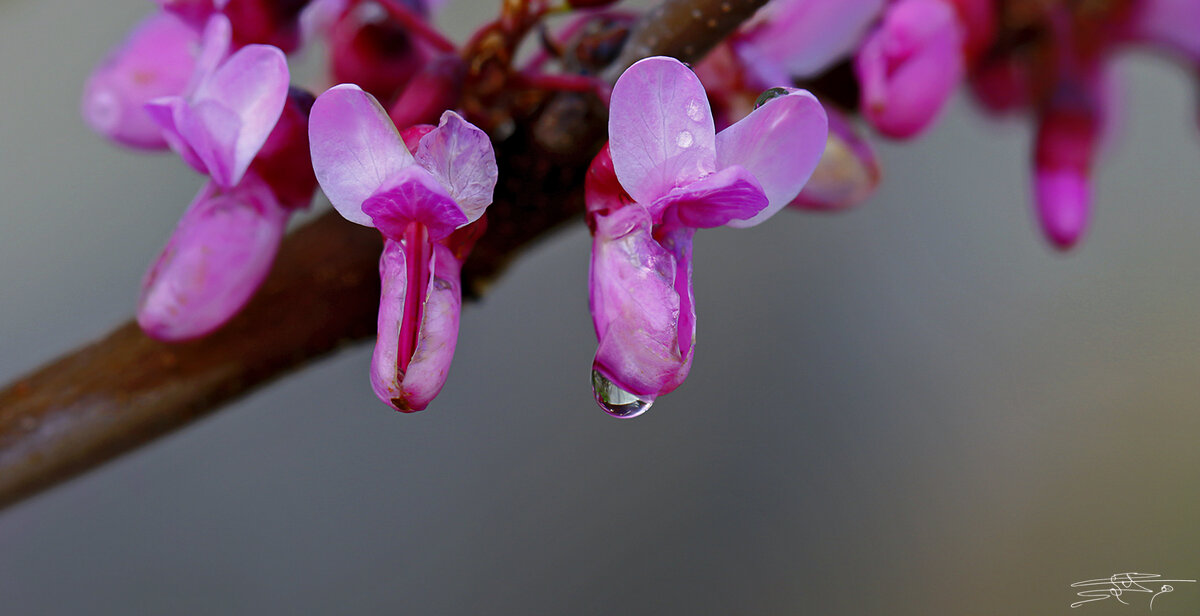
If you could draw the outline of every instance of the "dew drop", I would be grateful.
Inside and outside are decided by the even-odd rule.
[[[653,403],[653,398],[645,399],[624,390],[617,386],[597,371],[592,370],[592,384],[595,398],[598,404],[611,416],[624,419],[636,417],[650,408]]]
[[[678,147],[684,148],[688,148],[694,143],[694,139],[692,135],[689,131],[684,130],[679,133],[676,140]]]
[[[755,103],[755,110],[774,98],[786,95],[788,92],[788,88],[778,87],[774,87],[764,91],[757,99]]]
[[[685,112],[692,121],[699,122],[703,119],[703,113],[701,103],[697,98],[692,98],[686,105]]]

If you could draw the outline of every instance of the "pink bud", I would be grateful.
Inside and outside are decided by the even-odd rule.
[[[964,71],[964,31],[955,10],[943,0],[899,0],[888,8],[880,25],[868,37],[855,58],[855,69],[860,86],[861,107],[865,118],[880,132],[895,139],[916,136],[932,122],[962,78]]]
[[[427,61],[421,69],[408,82],[399,98],[388,113],[396,126],[402,128],[419,124],[428,124],[436,122],[443,112],[456,106],[461,98],[463,84],[466,74],[466,67],[462,59],[454,54],[440,54]]]
[[[81,108],[84,119],[94,131],[120,144],[139,149],[164,149],[167,145],[160,127],[143,109],[146,103],[159,97],[182,94],[191,79],[196,61],[194,49],[200,42],[200,34],[170,14],[159,12],[146,18],[135,28],[121,45],[111,51],[92,73],[85,87]]]
[[[214,182],[207,183],[186,211],[164,249],[144,278],[137,313],[138,323],[149,336],[164,341],[180,341],[205,335],[223,325],[243,307],[268,273],[283,234],[289,210],[278,203],[268,187],[252,174],[248,174],[240,184],[227,192],[222,192]]]
[[[418,71],[424,62],[424,55],[417,43],[403,26],[389,19],[381,7],[370,2],[363,2],[352,7],[336,22],[330,34],[330,68],[336,82],[355,84],[385,103],[391,101]]]
[[[844,115],[829,105],[826,109],[829,123],[829,132],[824,152],[814,172],[797,197],[789,205],[800,209],[822,211],[835,211],[849,208],[862,202],[874,193],[880,181],[881,171],[873,149]]]
[[[1051,109],[1040,116],[1035,148],[1034,190],[1038,216],[1043,232],[1056,248],[1064,250],[1071,248],[1082,236],[1087,227],[1090,205],[1089,177],[1098,124],[1094,114],[1082,109]]]

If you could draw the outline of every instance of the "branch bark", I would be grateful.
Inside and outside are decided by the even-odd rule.
[[[195,342],[167,345],[146,337],[131,320],[100,340],[57,359],[0,390],[0,509],[186,424],[301,365],[347,344],[373,336],[379,293],[377,261],[382,245],[376,232],[350,224],[331,212],[291,234],[284,242],[271,275],[245,310],[221,330]],[[489,213],[489,229],[463,267],[464,292],[477,297],[513,257],[529,244],[582,213],[582,184],[587,164],[600,144],[577,147],[574,152],[552,151],[539,145],[548,133],[567,136],[603,130],[606,117],[592,113],[554,119],[553,107],[497,147],[502,177]],[[646,15],[634,28],[620,57],[604,75],[611,82],[636,59],[655,54],[673,55],[685,61],[696,61],[767,0],[669,0]]]

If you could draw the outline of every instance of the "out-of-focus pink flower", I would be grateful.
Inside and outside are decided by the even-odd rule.
[[[156,12],[142,21],[119,46],[113,49],[91,74],[85,86],[81,107],[83,117],[94,131],[120,144],[139,149],[165,149],[167,145],[160,127],[145,111],[144,105],[154,99],[183,93],[191,78],[196,64],[195,49],[201,40],[198,33],[170,13]]]
[[[400,24],[390,19],[385,10],[374,2],[367,1],[350,6],[331,27],[329,36],[330,54],[330,70],[335,81],[356,84],[388,105],[420,69],[431,54]],[[417,13],[422,13],[424,9],[418,8]]]
[[[200,172],[209,174],[220,186],[228,188],[238,183],[279,119],[287,96],[289,75],[285,57],[278,48],[266,45],[248,45],[218,63],[211,63],[211,58],[220,57],[227,47],[229,24],[222,16],[214,16],[204,34],[205,43],[195,79],[195,85],[186,96],[172,96],[154,100],[145,107],[152,117],[162,128],[165,139],[182,158]]]
[[[880,24],[867,38],[855,56],[855,70],[859,81],[862,113],[871,125],[885,135],[896,138],[908,138],[916,135],[931,123],[962,79],[964,72],[964,28],[955,9],[944,0],[899,0],[888,7]]]
[[[291,210],[279,203],[271,189],[253,174],[248,174],[238,185],[227,191],[211,180],[204,186],[183,216],[161,254],[144,277],[136,321],[149,336],[165,341],[178,341],[199,337],[217,329],[245,305],[269,271]]]
[[[211,17],[218,14],[224,15],[233,24],[232,41],[236,47],[252,44],[269,44],[287,52],[295,50],[302,40],[300,18],[309,0],[155,0],[164,10],[172,12],[198,29],[202,29]]]
[[[405,131],[417,146],[412,153],[376,99],[356,86],[343,83],[318,97],[310,117],[310,141],[314,170],[324,192],[339,213],[352,222],[378,228],[387,240],[380,267],[383,278],[378,337],[371,372],[372,384],[379,398],[398,410],[407,412],[423,410],[441,389],[446,377],[456,343],[461,301],[459,267],[471,240],[467,226],[480,219],[492,199],[498,171],[489,137],[454,113],[447,110],[436,128]]]
[[[773,0],[765,5],[734,37],[731,42],[753,82],[753,88],[758,90],[791,83],[791,79],[815,76],[851,52],[883,8],[885,0]]]
[[[462,95],[462,89],[466,76],[466,64],[457,54],[437,54],[430,58],[405,86],[397,101],[391,107],[389,115],[396,126],[405,127],[434,122],[442,111],[456,106]]]
[[[1134,0],[1126,27],[1131,38],[1136,41],[1150,43],[1164,46],[1194,62],[1200,62],[1200,3],[1193,0]]]
[[[829,124],[827,143],[817,167],[799,194],[789,205],[800,209],[819,211],[839,211],[855,206],[870,197],[875,191],[880,181],[881,171],[873,148],[857,131],[849,119],[835,108],[826,106]]]
[[[590,275],[590,304],[600,346],[593,364],[593,385],[599,404],[614,416],[629,417],[642,413],[657,396],[670,392],[684,380],[692,362],[695,320],[690,281],[692,238],[696,229],[724,225],[743,227],[758,224],[795,198],[816,166],[826,141],[826,115],[810,93],[790,88],[718,134],[700,81],[688,68],[672,58],[656,57],[636,62],[615,83],[610,106],[609,147],[592,163],[585,192],[595,235]]]

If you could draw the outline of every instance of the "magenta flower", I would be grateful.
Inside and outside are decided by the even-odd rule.
[[[229,188],[237,184],[275,126],[287,98],[289,74],[285,57],[278,48],[266,45],[247,45],[226,58],[230,37],[229,21],[219,14],[210,19],[203,36],[203,45],[192,87],[187,95],[157,99],[147,105],[147,110],[162,127],[165,139],[182,158],[200,172],[208,174],[220,186]]]
[[[885,0],[773,0],[765,5],[734,37],[731,42],[755,89],[760,90],[780,84],[791,83],[791,79],[815,76],[852,51],[883,8]]]
[[[943,107],[953,90],[963,78],[965,67],[964,50],[966,31],[954,7],[945,0],[899,0],[889,6],[877,28],[868,36],[856,55],[855,68],[860,86],[861,107],[865,118],[881,133],[896,138],[912,137],[928,126]]]
[[[498,172],[490,138],[451,110],[444,113],[438,126],[419,137],[412,153],[376,99],[356,86],[343,83],[320,95],[313,107],[310,120],[310,138],[314,170],[321,187],[337,211],[352,222],[379,229],[386,239],[380,269],[383,283],[376,344],[370,377],[377,396],[399,411],[422,411],[444,385],[456,343],[460,310],[460,265],[465,252],[456,232],[479,219],[491,202]]]
[[[794,199],[812,173],[825,146],[827,123],[824,111],[811,93],[785,88],[745,118],[717,134],[701,82],[692,71],[673,58],[655,57],[635,63],[619,78],[612,92],[609,126],[611,167],[602,152],[588,175],[587,203],[595,234],[590,275],[590,303],[599,343],[593,366],[593,384],[599,404],[612,414],[626,418],[643,412],[658,395],[670,392],[685,379],[693,356],[695,317],[691,287],[691,249],[695,229],[720,226],[746,227],[760,223]]]
[[[144,105],[155,98],[182,94],[190,81],[196,64],[195,50],[201,38],[197,32],[171,14],[156,12],[143,20],[129,35],[123,43],[111,51],[92,73],[85,86],[81,107],[83,118],[94,131],[122,145],[140,149],[163,149],[168,146],[160,127],[146,112]]]

